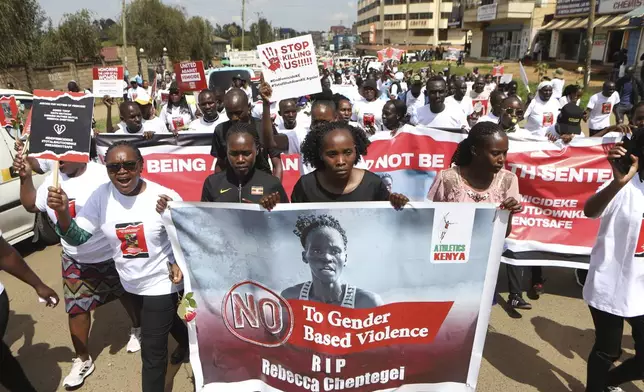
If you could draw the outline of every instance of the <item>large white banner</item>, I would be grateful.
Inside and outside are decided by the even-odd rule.
[[[186,294],[193,301],[189,319],[191,361],[197,391],[236,392],[275,391],[377,391],[394,389],[404,391],[475,391],[508,216],[507,211],[499,212],[494,205],[413,202],[399,212],[386,203],[344,203],[281,205],[269,213],[256,205],[173,202],[164,217],[177,262],[184,273]]]

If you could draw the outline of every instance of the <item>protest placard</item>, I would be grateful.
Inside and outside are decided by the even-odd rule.
[[[258,46],[258,52],[262,66],[264,80],[271,86],[273,91],[272,100],[278,101],[284,99],[293,98],[321,92],[322,90],[315,51],[311,35],[305,35],[281,41],[274,42]]]
[[[178,87],[182,92],[199,91],[208,88],[208,83],[206,79],[203,61],[187,61],[175,64],[174,67]]]
[[[509,212],[498,212],[495,205],[414,203],[414,207],[396,211],[387,203],[365,203],[281,204],[269,214],[256,205],[240,204],[173,202],[164,219],[177,263],[184,273],[185,290],[193,301],[189,324],[191,359],[196,391],[365,391],[475,391]],[[397,233],[396,241],[372,241],[393,230]]]
[[[78,162],[89,162],[89,157],[94,101],[93,95],[89,94],[42,90],[35,90],[31,116],[30,149],[30,156],[37,158]]]
[[[122,97],[124,89],[124,66],[113,66],[109,67],[93,67],[93,92],[96,97],[102,97],[106,96],[113,97]]]
[[[11,126],[13,121],[17,119],[19,110],[18,109],[16,98],[13,96],[0,96],[0,110],[0,126]]]

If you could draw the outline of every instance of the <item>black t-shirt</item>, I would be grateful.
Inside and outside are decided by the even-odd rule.
[[[218,158],[222,163],[221,167],[224,168],[227,166],[227,148],[226,144],[227,134],[229,130],[234,124],[229,120],[216,125],[213,135],[211,150],[210,154],[214,157]],[[269,161],[268,157],[274,158],[280,156],[280,151],[271,149],[264,148],[261,153],[263,154],[267,161]],[[265,145],[262,135],[262,125],[260,120],[257,120],[251,117],[250,121],[255,127],[263,145]]]
[[[241,184],[230,168],[228,170],[207,176],[203,186],[201,201],[208,202],[258,203],[263,196],[278,192],[280,195],[280,203],[289,203],[287,195],[279,179],[260,170],[254,170],[249,179]]]
[[[361,182],[356,189],[347,194],[335,194],[330,192],[323,188],[319,182],[315,171],[300,177],[293,190],[291,197],[292,203],[309,202],[358,202],[381,201],[389,201],[389,192],[380,177],[373,173],[365,170],[364,176]]]

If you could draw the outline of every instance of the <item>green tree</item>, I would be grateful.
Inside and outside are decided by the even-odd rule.
[[[252,23],[250,30],[250,35],[251,39],[250,42],[252,47],[256,47],[258,45],[274,41],[274,33],[272,25],[264,18],[259,18],[258,22]]]
[[[43,29],[46,18],[37,0],[1,0],[0,5],[0,47],[0,68],[5,68],[13,66],[24,66],[30,90],[33,88],[32,76],[32,68],[39,56],[40,44],[43,34]]]
[[[203,60],[205,64],[209,64],[214,55],[214,50],[212,44],[211,39],[214,34],[214,28],[210,22],[201,17],[192,17],[187,22],[187,27],[189,31],[189,36],[188,34],[190,49],[190,59],[195,60]]]
[[[92,61],[100,57],[100,51],[101,47],[100,40],[100,31],[93,23],[91,14],[88,10],[84,9],[72,14],[65,14],[57,30],[58,39],[62,43],[63,55],[74,58],[77,62]]]
[[[138,48],[143,48],[149,56],[159,58],[164,55],[163,48],[167,48],[169,57],[174,61],[178,61],[188,57],[190,49],[186,44],[189,40],[190,31],[188,30],[184,10],[180,8],[166,5],[159,0],[134,0],[126,7],[127,38],[128,44],[134,45]]]

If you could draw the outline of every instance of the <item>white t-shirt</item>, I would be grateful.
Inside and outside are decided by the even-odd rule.
[[[405,99],[407,107],[407,114],[411,115],[414,111],[425,105],[425,95],[424,93],[426,89],[423,87],[418,97],[414,97],[410,89],[405,95]]]
[[[68,196],[70,203],[70,213],[73,218],[83,210],[90,196],[102,185],[110,181],[105,166],[89,161],[85,172],[80,176],[71,178],[63,173],[59,173],[59,184]],[[77,247],[69,244],[61,238],[61,244],[65,253],[80,263],[88,264],[99,263],[111,259],[114,253],[113,247],[107,241],[101,232],[94,235],[85,243]],[[48,189],[53,183],[53,173],[46,177],[37,190],[35,205],[40,211],[46,211],[52,222],[57,223],[57,214],[47,206]]]
[[[446,128],[456,129],[461,128],[469,129],[469,126],[466,115],[458,105],[450,104],[445,104],[445,109],[439,113],[433,113],[430,108],[430,105],[423,106],[414,113],[411,118],[411,124],[416,125],[420,125],[429,127]]]
[[[192,121],[189,125],[188,132],[197,133],[206,133],[213,134],[215,129],[217,125],[228,120],[227,117],[223,120],[221,115],[213,122],[208,122],[202,117],[196,119]]]
[[[382,111],[384,106],[387,102],[387,100],[377,99],[374,101],[370,102],[363,99],[355,103],[353,109],[353,113],[352,120],[358,122],[362,128],[366,128],[365,125],[365,117],[373,116],[374,120],[373,126],[377,130],[382,128]]]
[[[146,90],[143,88],[139,86],[138,85],[136,89],[130,88],[128,90],[127,94],[127,98],[131,101],[136,101],[137,97],[142,96],[146,96],[147,94]]]
[[[167,104],[165,104],[159,113],[159,117],[169,130],[183,129],[187,127],[195,117],[196,110],[196,106],[188,104],[190,112],[182,111],[182,108],[174,106],[169,113],[167,109]]]
[[[257,119],[261,120],[263,113],[263,101],[259,101],[254,103],[251,111],[251,116]],[[278,106],[278,102],[271,102],[270,105],[271,120],[274,122],[278,116],[279,107]]]
[[[571,102],[567,96],[562,96],[562,97],[558,99],[560,107],[562,108],[567,104]],[[575,104],[578,106],[580,105],[580,99],[578,99]]]
[[[391,94],[398,96],[400,93],[405,92],[408,90],[408,87],[406,82],[402,81],[401,83],[400,81],[400,91],[397,83],[392,84],[391,89]]]
[[[490,111],[491,112],[484,116],[479,118],[477,121],[477,123],[484,122],[492,122],[498,125],[500,118],[495,115]]]
[[[539,97],[535,97],[530,103],[526,111],[524,116],[527,120],[525,126],[527,130],[538,136],[545,136],[548,128],[554,124],[555,124],[560,110],[559,103],[557,99],[552,98],[546,102],[543,102]]]
[[[126,125],[123,121],[118,124],[118,129],[113,133],[120,134],[141,135],[146,132],[150,131],[154,133],[169,133],[169,132],[165,124],[158,116],[150,120],[142,120],[142,128],[138,132],[134,133],[130,133],[126,131]]]
[[[54,160],[44,159],[37,158],[36,160],[38,161],[41,170],[45,173],[52,171],[54,166]]]
[[[301,145],[310,129],[311,128],[306,127],[296,126],[294,129],[290,130],[281,131],[279,132],[285,134],[288,138],[289,143],[288,154],[300,154],[299,161],[300,174],[303,175],[307,174],[315,170],[312,166],[308,165],[304,165],[302,156],[301,155]]]
[[[601,92],[593,95],[590,98],[586,108],[591,109],[589,114],[588,121],[589,129],[600,130],[610,126],[610,115],[615,105],[620,102],[619,92],[615,92],[609,97],[605,97]]]
[[[308,128],[311,124],[311,117],[306,114],[302,112],[298,112],[296,119],[296,125],[294,129],[298,127]],[[278,131],[290,131],[287,129],[285,127],[284,121],[282,117],[278,115],[274,123]]]
[[[159,195],[165,194],[175,201],[183,200],[176,192],[145,179],[147,188],[137,196],[124,196],[109,182],[101,186],[91,195],[84,208],[76,217],[76,222],[79,227],[90,233],[102,231],[113,250],[115,265],[124,289],[129,293],[151,296],[169,294],[179,290],[181,285],[174,285],[169,278],[168,263],[175,263],[171,245],[160,214],[155,210]]]
[[[529,131],[521,127],[515,126],[514,131],[506,133],[509,140],[523,141],[527,140],[534,141],[548,141],[543,137],[535,136]]]
[[[445,98],[445,103],[446,105],[450,104],[456,104],[462,109],[466,116],[468,116],[472,114],[474,110],[473,108],[472,97],[465,95],[461,101],[457,101],[454,97],[455,96],[449,96]]]
[[[644,186],[638,174],[626,185],[621,189],[608,205],[601,216],[600,226],[596,241],[591,253],[589,270],[583,290],[583,298],[592,307],[611,314],[623,317],[632,317],[644,315],[644,253],[644,233],[642,225],[644,213]],[[601,186],[600,190],[607,186],[611,182],[606,182]]]
[[[555,78],[551,80],[552,88],[552,98],[558,99],[562,97],[564,86],[565,81],[563,79]]]

